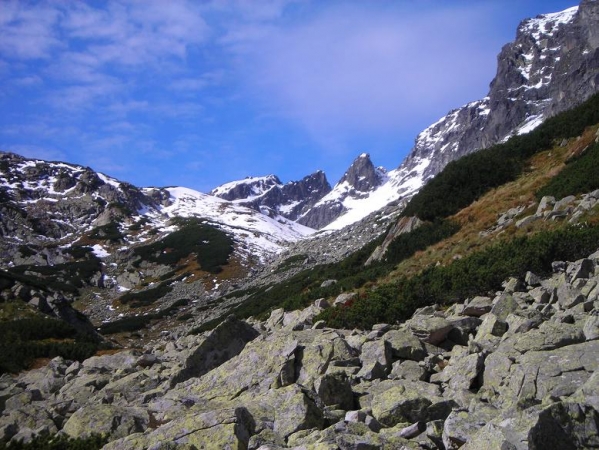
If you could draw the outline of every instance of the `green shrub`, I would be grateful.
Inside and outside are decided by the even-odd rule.
[[[529,158],[539,152],[549,149],[559,140],[580,135],[586,128],[599,122],[599,94],[596,95],[577,107],[548,119],[544,123],[528,134],[512,137],[508,141],[474,153],[448,164],[443,171],[425,185],[411,200],[402,213],[405,217],[416,216],[423,220],[433,221],[442,218],[449,217],[468,205],[490,190],[516,178],[524,169]]]
[[[196,259],[203,270],[212,273],[217,273],[222,270],[222,266],[226,265],[233,250],[233,240],[228,234],[217,228],[198,219],[179,219],[173,222],[181,228],[160,240],[149,245],[136,247],[133,252],[143,260],[151,261],[166,265],[173,265],[192,254],[196,254]]]
[[[325,310],[315,320],[324,319],[329,326],[340,328],[351,328],[358,327],[367,329],[378,322],[394,322],[408,320],[417,308],[434,304],[448,305],[472,296],[491,294],[501,288],[501,283],[510,276],[523,277],[528,270],[541,275],[551,272],[551,263],[556,260],[574,261],[596,251],[599,245],[599,226],[588,227],[570,227],[555,231],[546,231],[531,237],[524,237],[502,242],[468,256],[445,267],[430,267],[418,275],[408,278],[400,278],[397,282],[381,286],[372,293],[362,296],[347,306]]]
[[[439,242],[453,235],[460,229],[459,225],[448,220],[436,220],[435,222],[423,224],[411,232],[403,234],[394,239],[389,246],[385,255],[385,260],[390,263],[396,264],[412,256],[418,251],[424,250],[429,246]]]
[[[103,324],[99,328],[99,332],[104,335],[108,335],[123,332],[133,332],[144,328],[154,320],[158,320],[173,315],[180,308],[189,304],[189,299],[179,299],[167,308],[157,312],[144,315],[127,317]]]
[[[128,292],[119,298],[119,301],[123,304],[128,304],[132,308],[148,306],[164,296],[174,289],[166,283],[162,283],[155,287],[137,292]]]
[[[56,319],[36,317],[33,318],[2,322],[0,329],[0,373],[11,372],[17,372],[28,367],[35,358],[52,358],[56,356],[61,356],[66,359],[81,361],[93,355],[100,346],[92,336],[88,336],[81,334],[66,322]]]
[[[595,143],[579,156],[569,161],[564,169],[536,193],[538,199],[548,195],[553,196],[559,199],[571,195],[586,193],[599,189],[599,144]]]

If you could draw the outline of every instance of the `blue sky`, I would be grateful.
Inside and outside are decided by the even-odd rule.
[[[205,192],[223,183],[249,176],[276,174],[285,182],[299,179],[321,168],[333,185],[361,152],[369,152],[375,164],[391,169],[398,166],[412,147],[416,134],[452,109],[485,96],[496,69],[496,56],[504,44],[514,39],[519,20],[543,13],[556,12],[578,4],[573,0],[410,0],[252,0],[46,1],[0,0],[0,149],[32,157],[82,164],[138,186],[186,186]]]

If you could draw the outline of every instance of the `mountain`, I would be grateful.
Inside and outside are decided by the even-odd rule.
[[[0,152],[0,289],[3,299],[20,299],[44,312],[67,317],[71,310],[54,307],[54,302],[62,306],[78,301],[79,305],[94,322],[99,323],[131,314],[137,315],[157,306],[162,309],[184,297],[205,304],[239,281],[260,269],[289,244],[315,231],[281,216],[271,217],[249,208],[186,188],[139,188],[81,166],[26,158],[10,153]]]
[[[332,190],[323,171],[318,171],[298,181],[293,181],[283,184],[274,174],[263,177],[248,177],[243,180],[227,183],[212,190],[209,194],[256,210],[272,217],[281,216],[291,220],[296,220],[324,196]]]
[[[504,46],[498,57],[497,72],[486,97],[453,110],[418,135],[413,148],[398,168],[390,171],[381,180],[355,196],[345,193],[352,188],[342,178],[327,197],[320,200],[311,211],[306,212],[298,221],[314,228],[339,229],[363,218],[390,202],[406,201],[450,162],[468,154],[506,140],[512,135],[525,133],[535,128],[547,118],[572,107],[587,99],[599,89],[599,3],[594,0],[583,0],[580,5],[557,13],[541,15],[523,21],[518,28],[515,41]]]

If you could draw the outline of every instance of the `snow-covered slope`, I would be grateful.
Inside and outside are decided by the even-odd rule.
[[[190,189],[181,187],[163,188],[169,195],[167,203],[142,213],[159,226],[166,226],[168,219],[175,217],[195,217],[207,219],[232,235],[234,239],[240,242],[245,250],[255,255],[262,255],[280,252],[286,243],[293,242],[314,232],[314,230],[280,216],[274,218],[243,206],[237,205],[231,202]],[[151,195],[154,189],[143,189]]]

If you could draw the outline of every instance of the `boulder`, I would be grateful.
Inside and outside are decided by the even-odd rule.
[[[444,341],[453,327],[451,323],[444,318],[433,316],[417,315],[408,321],[407,324],[411,332],[422,341],[435,345],[437,345]]]
[[[391,347],[387,340],[376,340],[363,343],[360,359],[362,364],[362,367],[356,377],[367,380],[371,380],[379,378],[385,378],[391,367]]]
[[[407,359],[415,361],[422,361],[427,355],[425,347],[421,341],[411,333],[405,330],[391,330],[384,334],[382,338],[387,341],[391,349],[392,357],[395,359]]]
[[[450,390],[458,390],[462,389],[467,390],[477,387],[478,383],[478,378],[483,369],[484,357],[482,354],[478,353],[469,354],[466,347],[455,346],[452,352],[449,363],[439,375],[439,380],[447,384]]]
[[[491,406],[480,403],[476,403],[476,408],[471,407],[467,409],[453,410],[444,422],[443,429],[442,439],[446,450],[450,450],[459,448],[470,440],[471,436],[474,434],[498,415],[500,411]],[[487,447],[480,447],[486,449]]]
[[[425,421],[446,418],[452,407],[442,398],[440,388],[433,384],[403,380],[383,381],[377,388],[372,398],[372,414],[383,426],[392,427],[400,423],[412,423],[420,421]]]
[[[231,409],[216,409],[211,411],[185,415],[175,419],[153,430],[147,430],[144,434],[137,433],[111,442],[103,447],[103,450],[145,450],[158,443],[171,442],[180,445],[187,445],[192,448],[236,449],[237,450],[246,449],[251,435],[254,431],[254,422],[247,410],[243,408],[235,408]]]
[[[464,309],[461,314],[466,316],[479,317],[491,311],[493,306],[491,298],[482,296],[478,296],[467,302]]]

